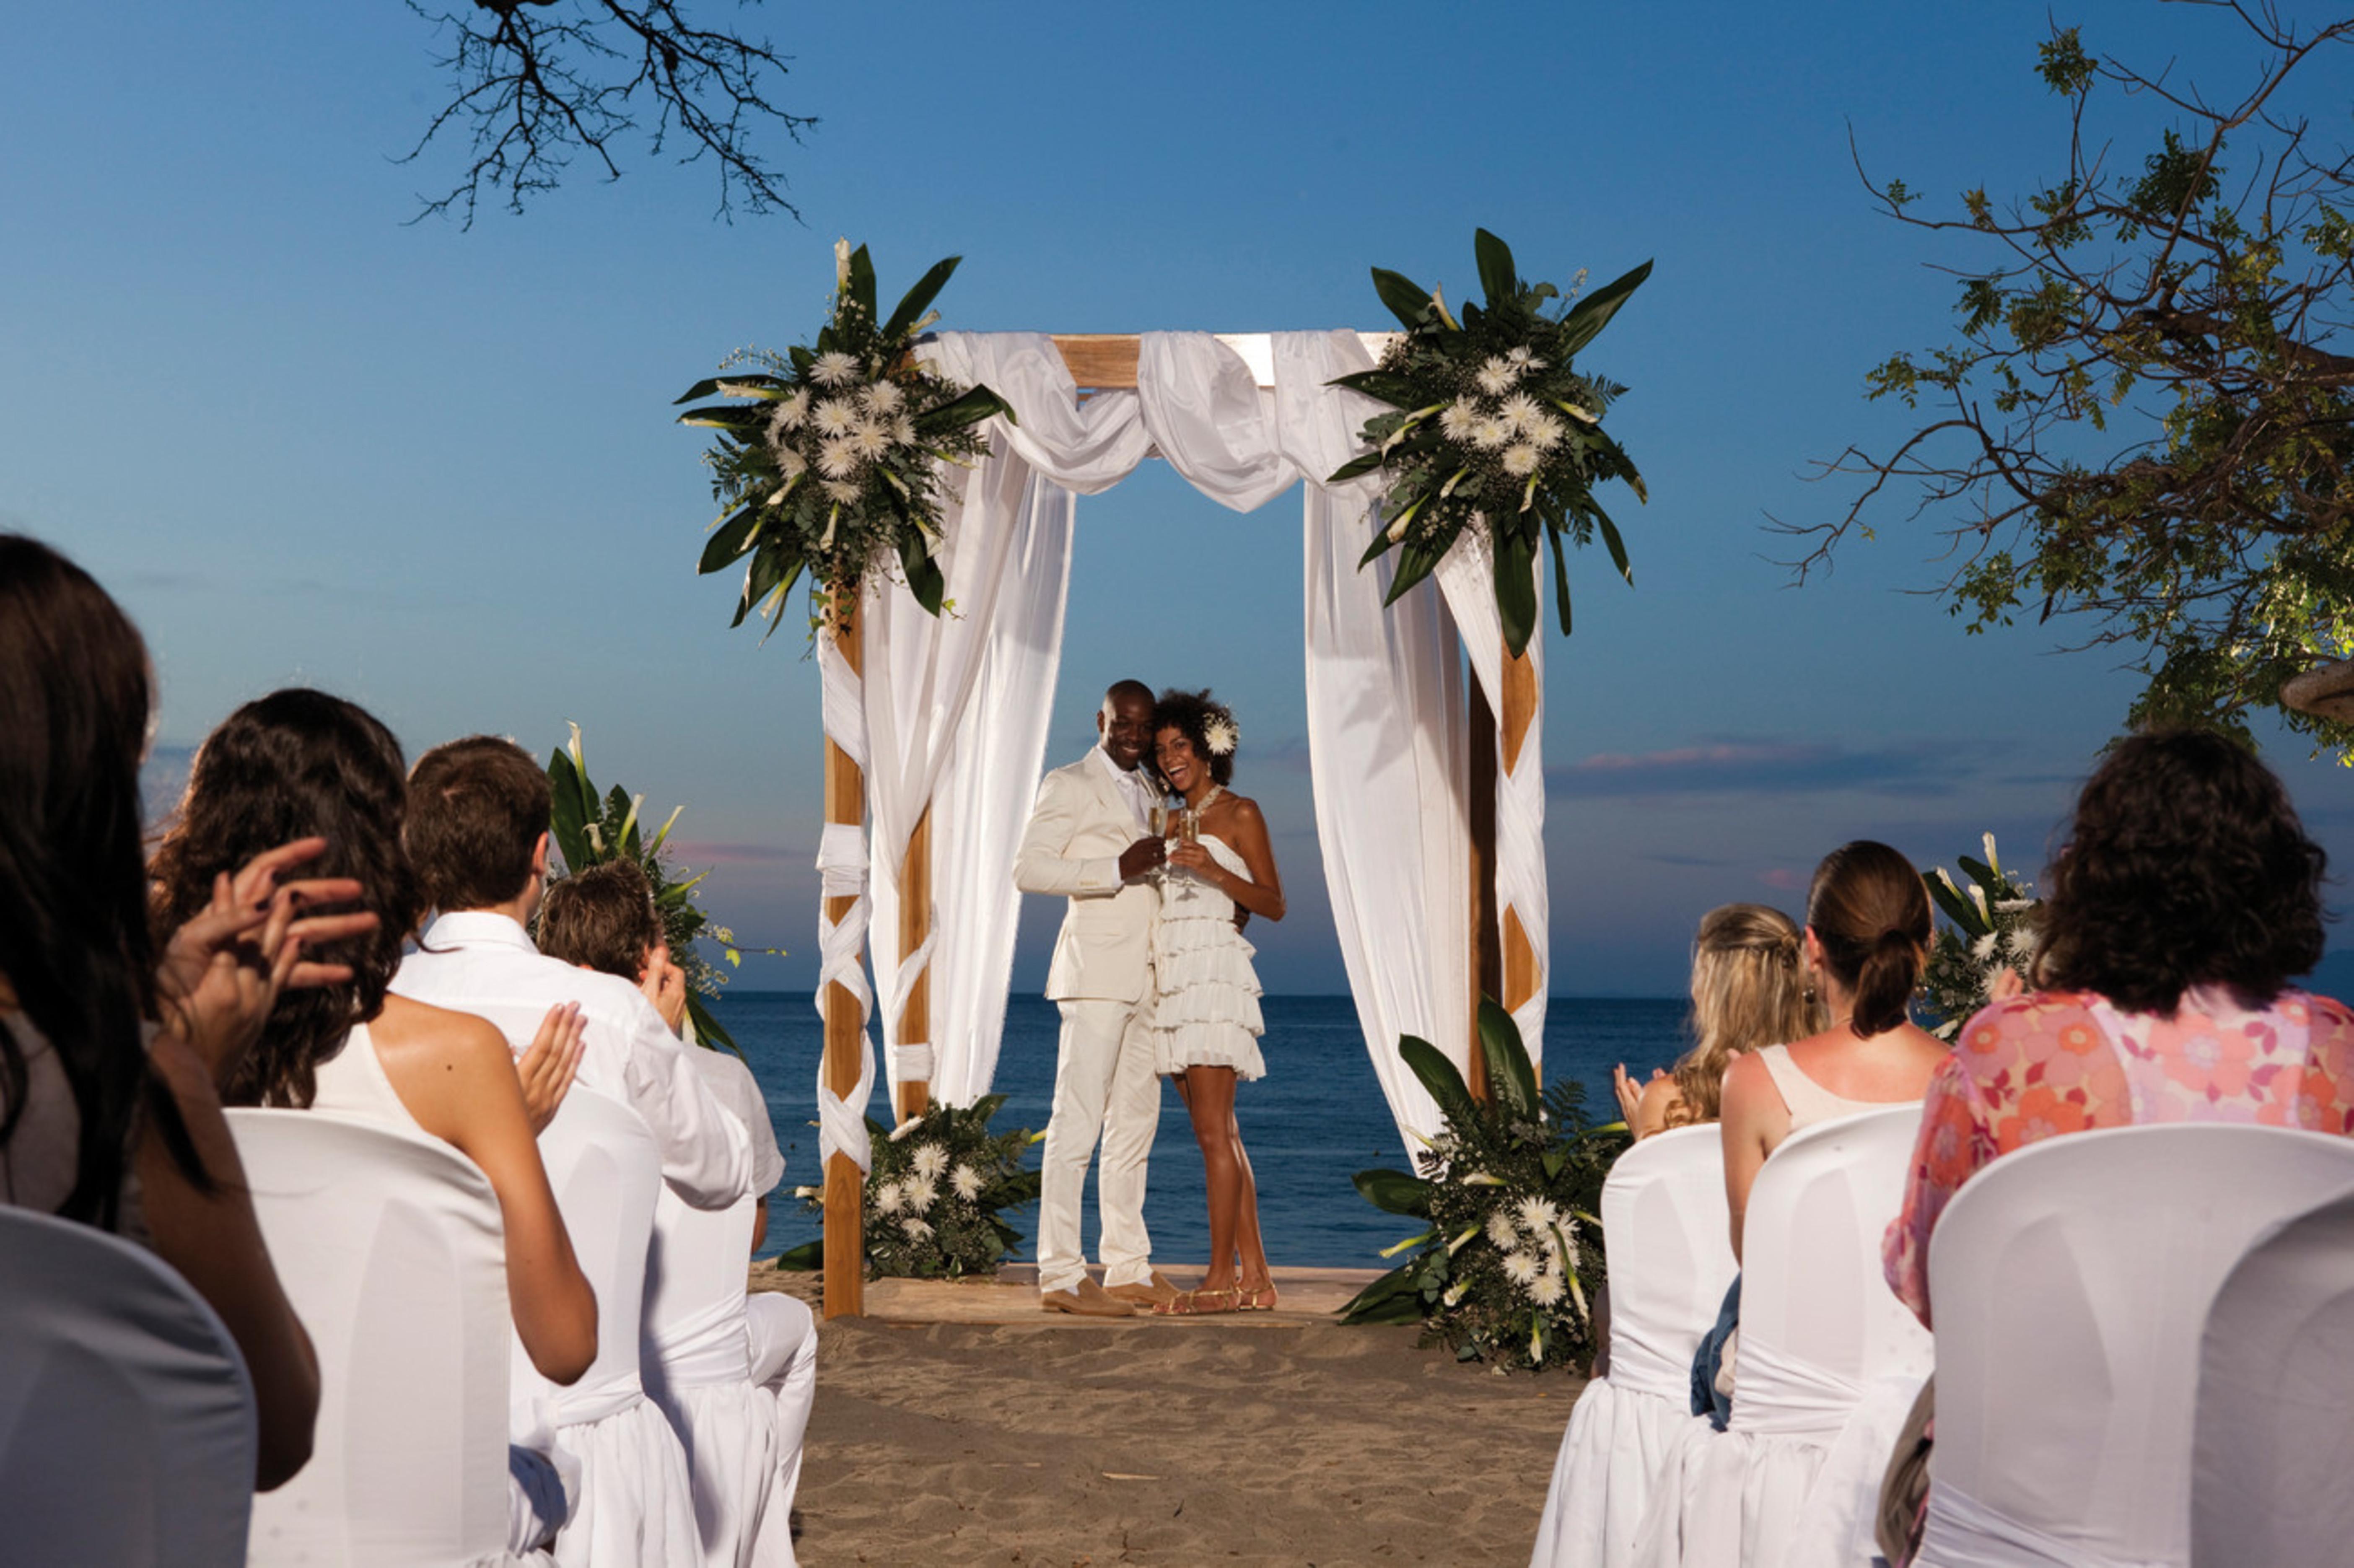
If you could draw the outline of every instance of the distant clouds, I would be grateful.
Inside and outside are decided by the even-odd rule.
[[[1575,798],[1601,798],[1703,793],[1787,794],[1856,789],[1914,796],[1946,795],[1954,792],[1962,777],[1976,772],[1953,747],[1925,742],[1857,749],[1838,743],[1727,739],[1642,753],[1603,753],[1546,768],[1549,794]]]

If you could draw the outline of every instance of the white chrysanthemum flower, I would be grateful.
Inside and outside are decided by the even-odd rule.
[[[933,1181],[924,1179],[911,1179],[905,1182],[903,1190],[907,1208],[917,1214],[926,1213],[938,1202],[938,1189]]]
[[[1550,1269],[1541,1274],[1527,1288],[1526,1295],[1539,1308],[1550,1308],[1559,1303],[1567,1292],[1562,1274]]]
[[[1483,392],[1492,397],[1501,397],[1515,386],[1521,375],[1521,367],[1504,357],[1490,356],[1477,375],[1477,380]]]
[[[2023,961],[2031,958],[2034,950],[2034,941],[2029,931],[2022,927],[2012,929],[2006,937],[2004,945],[2010,958]]]
[[[797,448],[790,445],[778,445],[773,450],[776,461],[781,478],[790,480],[804,472],[808,466],[807,460]]]
[[[1458,442],[1469,441],[1479,418],[1479,410],[1470,399],[1459,397],[1440,413],[1439,421],[1442,433],[1447,440]]]
[[[1516,393],[1501,401],[1497,413],[1511,424],[1516,432],[1525,434],[1535,421],[1544,417],[1540,403],[1525,393]]]
[[[900,1221],[900,1227],[904,1234],[912,1242],[921,1242],[929,1238],[933,1234],[932,1227],[927,1223],[917,1218],[907,1218]]]
[[[1214,715],[1204,723],[1204,742],[1210,754],[1214,757],[1231,756],[1238,746],[1239,729],[1231,718]]]
[[[826,440],[821,445],[817,465],[822,475],[831,480],[846,480],[857,471],[861,460],[851,438]]]
[[[902,414],[894,420],[890,432],[892,440],[900,446],[914,446],[917,442],[918,433],[911,418]]]
[[[782,446],[790,432],[799,429],[806,420],[809,409],[809,395],[805,389],[797,389],[792,395],[776,405],[769,417],[767,427],[769,437],[772,443]]]
[[[1474,423],[1471,434],[1472,443],[1482,450],[1496,450],[1511,442],[1513,431],[1509,422],[1494,416],[1483,416]]]
[[[878,1210],[886,1215],[898,1213],[904,1205],[904,1194],[900,1184],[896,1181],[883,1183],[878,1189],[875,1200]]]
[[[1507,1255],[1502,1265],[1506,1276],[1516,1285],[1525,1289],[1543,1273],[1542,1265],[1535,1255],[1522,1252],[1513,1252]]]
[[[958,1197],[969,1202],[977,1201],[984,1188],[984,1181],[980,1172],[968,1163],[959,1163],[951,1173],[950,1184]]]
[[[888,429],[883,425],[870,422],[861,424],[846,440],[861,458],[870,461],[878,461],[890,451],[892,443]]]
[[[831,388],[844,387],[859,379],[861,367],[857,359],[849,354],[834,351],[819,355],[811,369],[810,376],[818,385]]]
[[[1517,1207],[1517,1214],[1521,1224],[1530,1234],[1544,1238],[1560,1219],[1559,1211],[1551,1202],[1540,1197],[1532,1196],[1522,1199]]]
[[[858,411],[850,400],[843,398],[830,398],[819,402],[813,410],[812,420],[820,434],[832,438],[843,437],[855,429],[860,422]]]
[[[1533,445],[1523,441],[1513,444],[1503,451],[1502,464],[1507,473],[1516,478],[1524,477],[1535,471],[1541,463],[1541,454]]]
[[[1522,439],[1542,452],[1550,450],[1560,443],[1566,432],[1565,427],[1559,418],[1541,411],[1535,418],[1522,428]]]
[[[1546,367],[1547,362],[1538,356],[1525,344],[1510,348],[1505,357],[1509,363],[1525,372],[1538,371]]]
[[[1500,1209],[1491,1213],[1487,1223],[1487,1234],[1490,1242],[1500,1250],[1511,1251],[1518,1245],[1518,1232],[1511,1215],[1507,1212]]]
[[[869,413],[879,416],[893,415],[902,405],[905,397],[900,387],[887,379],[873,382],[861,394],[862,402]]]
[[[911,1163],[919,1176],[935,1180],[949,1168],[949,1157],[944,1149],[937,1143],[927,1143],[918,1147],[913,1154]]]
[[[1999,941],[1998,934],[1990,932],[1974,940],[1972,948],[1973,955],[1982,962],[1993,960],[1997,957]]]
[[[846,505],[855,503],[863,494],[862,489],[857,483],[847,481],[829,479],[823,482],[823,488],[830,498],[838,503]]]

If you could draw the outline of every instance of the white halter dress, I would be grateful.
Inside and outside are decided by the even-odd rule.
[[[1157,1073],[1174,1074],[1198,1065],[1233,1067],[1241,1080],[1255,1080],[1266,1075],[1258,1041],[1264,1028],[1260,1004],[1261,989],[1251,962],[1256,948],[1234,927],[1235,902],[1208,883],[1174,870],[1164,880],[1153,944],[1155,992],[1151,1023]],[[1225,870],[1251,881],[1243,857],[1222,839],[1204,833],[1198,842]]]

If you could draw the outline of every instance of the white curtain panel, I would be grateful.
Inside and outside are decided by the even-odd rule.
[[[959,381],[985,383],[1013,404],[1018,423],[991,422],[990,453],[965,475],[944,515],[942,561],[955,613],[931,618],[897,585],[876,585],[864,611],[866,679],[857,694],[875,828],[867,881],[874,918],[867,935],[890,1033],[916,974],[930,965],[931,1048],[886,1054],[892,1081],[927,1075],[938,1100],[967,1105],[989,1089],[1000,1044],[1019,905],[1010,869],[1041,770],[1066,610],[1075,494],[1102,492],[1155,453],[1220,505],[1248,512],[1306,478],[1310,736],[1320,831],[1345,960],[1376,1073],[1408,1146],[1438,1127],[1436,1107],[1395,1057],[1399,1034],[1419,1033],[1464,1064],[1470,994],[1464,939],[1469,859],[1460,648],[1440,594],[1421,591],[1384,611],[1388,567],[1357,572],[1374,486],[1360,483],[1329,493],[1317,482],[1354,454],[1356,433],[1375,406],[1325,383],[1372,363],[1353,333],[1277,334],[1275,389],[1262,388],[1238,354],[1208,333],[1146,334],[1140,345],[1137,389],[1080,399],[1052,339],[1041,334],[940,334],[921,347],[926,361]],[[908,838],[927,800],[932,800],[933,939],[926,952],[899,951],[898,880]],[[1542,862],[1533,899],[1522,888],[1517,906],[1543,950]]]
[[[1527,648],[1540,698],[1514,766],[1508,767],[1501,726],[1503,655],[1500,621],[1495,604],[1492,545],[1484,534],[1468,530],[1433,574],[1459,630],[1471,668],[1498,721],[1495,872],[1500,941],[1504,911],[1516,911],[1536,959],[1536,983],[1532,996],[1512,1013],[1531,1061],[1541,1067],[1543,1027],[1550,985],[1548,890],[1543,833],[1545,803],[1543,759],[1543,625],[1542,618]],[[1547,611],[1541,560],[1534,565],[1540,618]]]

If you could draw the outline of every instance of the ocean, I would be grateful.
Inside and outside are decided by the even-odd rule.
[[[1265,999],[1267,1077],[1239,1088],[1236,1115],[1257,1181],[1262,1226],[1270,1257],[1278,1266],[1380,1267],[1380,1251],[1410,1234],[1410,1222],[1376,1210],[1356,1192],[1350,1179],[1362,1169],[1408,1166],[1363,1045],[1352,1003],[1347,996],[1270,996]],[[790,1188],[819,1181],[813,1102],[822,1024],[806,992],[729,992],[717,1004],[717,1016],[735,1036],[763,1088],[787,1165],[784,1190],[772,1197],[766,1255],[818,1235],[818,1219],[790,1196]],[[1672,1061],[1687,1045],[1685,1000],[1553,998],[1547,1016],[1544,1083],[1568,1075],[1585,1086],[1587,1107],[1600,1119],[1615,1119],[1610,1069],[1620,1061],[1640,1078]],[[1198,1266],[1209,1253],[1202,1167],[1182,1104],[1165,1087],[1145,1212],[1155,1256],[1178,1267]],[[1011,1001],[995,1088],[1009,1097],[991,1125],[1001,1130],[1045,1128],[1051,1103],[1060,1017],[1054,1004],[1034,995]],[[1017,1256],[1034,1258],[1034,1204],[1007,1216],[1024,1237]],[[1096,1256],[1097,1220],[1092,1174],[1083,1209],[1087,1255]],[[888,1122],[880,1070],[872,1111]]]

